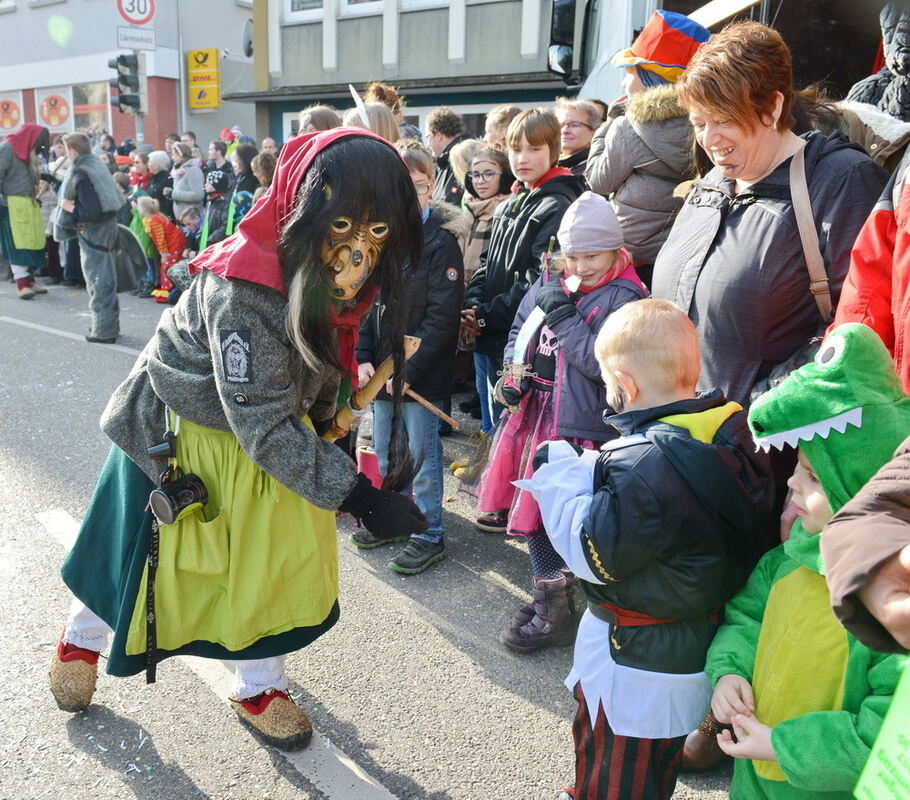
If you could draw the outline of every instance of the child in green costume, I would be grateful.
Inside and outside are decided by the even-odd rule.
[[[760,448],[799,446],[799,465],[790,482],[800,512],[789,539],[761,559],[744,590],[726,605],[726,619],[708,652],[706,671],[715,685],[711,709],[720,722],[732,724],[735,737],[727,730],[717,737],[722,750],[736,758],[730,795],[733,800],[811,798],[849,799],[892,698],[900,670],[900,656],[875,653],[842,630],[830,606],[818,544],[825,524],[886,461],[910,431],[910,397],[904,394],[885,347],[871,329],[857,323],[839,327],[826,338],[815,360],[793,373],[784,383],[761,397],[750,409],[749,425]]]

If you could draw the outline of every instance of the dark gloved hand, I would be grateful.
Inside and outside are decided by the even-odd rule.
[[[499,404],[505,407],[513,408],[519,405],[523,392],[510,380],[504,377],[500,377],[494,387],[494,400]]]
[[[387,539],[420,533],[428,529],[429,523],[413,502],[407,496],[388,490],[374,488],[367,477],[362,473],[358,473],[354,487],[339,507],[339,511],[350,513],[374,536],[379,539]]]
[[[576,296],[567,294],[560,281],[557,280],[543,286],[538,289],[535,299],[536,305],[546,313],[545,321],[548,326],[552,328],[559,322],[575,314],[575,306]]]
[[[561,307],[569,305],[574,305],[573,299],[568,295],[559,280],[556,280],[544,285],[539,288],[535,297],[535,304],[539,307],[547,314]]]
[[[535,473],[541,466],[548,463],[549,455],[549,442],[545,442],[538,447],[534,455],[532,462],[532,468]],[[569,442],[568,444],[573,448],[578,455],[582,455],[583,448],[576,444]]]

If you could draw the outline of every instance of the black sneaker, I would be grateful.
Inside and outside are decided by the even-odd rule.
[[[508,512],[503,511],[497,512],[489,512],[477,515],[475,518],[475,527],[484,532],[502,534],[506,533],[508,528]]]
[[[403,536],[386,539],[380,539],[374,536],[365,528],[360,528],[348,538],[354,545],[361,549],[368,549],[377,548],[387,544],[405,542],[411,537]]]
[[[432,565],[442,560],[445,556],[445,546],[442,540],[435,543],[422,539],[412,537],[400,554],[387,565],[389,569],[402,574],[416,574],[422,572]]]

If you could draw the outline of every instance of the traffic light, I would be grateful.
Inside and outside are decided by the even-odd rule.
[[[133,114],[144,114],[147,110],[147,80],[144,53],[121,54],[117,58],[108,60],[108,66],[117,71],[117,76],[109,80],[110,87],[119,91],[119,97],[111,97],[111,105],[123,112]]]

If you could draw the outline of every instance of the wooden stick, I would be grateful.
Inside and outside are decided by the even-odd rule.
[[[345,436],[350,429],[355,416],[351,408],[357,411],[363,410],[372,402],[392,376],[394,369],[393,358],[390,356],[381,363],[367,383],[350,399],[351,409],[346,405],[336,412],[331,430],[322,437],[328,441],[335,441]],[[420,338],[411,336],[404,336],[404,360],[408,360],[418,349],[421,342]]]
[[[419,404],[450,425],[454,430],[460,430],[460,424],[426,399],[421,395],[409,388],[405,393],[413,399]]]

